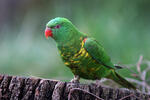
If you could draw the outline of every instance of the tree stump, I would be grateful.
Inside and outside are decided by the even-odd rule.
[[[57,81],[55,80],[43,79],[28,77],[30,78],[16,76],[0,75],[0,100],[150,100],[150,95],[146,94],[131,90],[125,89],[115,89],[101,86],[97,84],[91,83],[93,84],[84,84],[65,82]]]

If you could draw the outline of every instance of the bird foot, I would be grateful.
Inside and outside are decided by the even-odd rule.
[[[80,83],[79,80],[75,79],[73,79],[69,82],[74,83]]]
[[[69,82],[76,83],[81,83],[79,82],[80,78],[77,74],[76,76],[75,74],[74,79],[73,79]]]

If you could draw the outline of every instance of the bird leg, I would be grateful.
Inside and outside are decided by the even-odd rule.
[[[73,83],[79,83],[80,77],[78,75],[74,75],[74,78],[70,81]]]

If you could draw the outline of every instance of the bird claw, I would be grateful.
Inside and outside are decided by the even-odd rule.
[[[80,78],[77,74],[76,76],[75,74],[74,79],[73,79],[69,82],[76,83],[81,83],[79,82]]]
[[[80,83],[79,80],[75,79],[73,79],[69,82],[74,83]]]

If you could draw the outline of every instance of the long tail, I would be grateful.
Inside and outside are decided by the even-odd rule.
[[[115,72],[115,70],[112,70],[112,74],[107,78],[109,78],[113,80],[117,83],[123,86],[124,87],[129,88],[127,89],[132,89],[136,90],[136,88],[133,84],[129,82],[118,74],[118,73]]]

